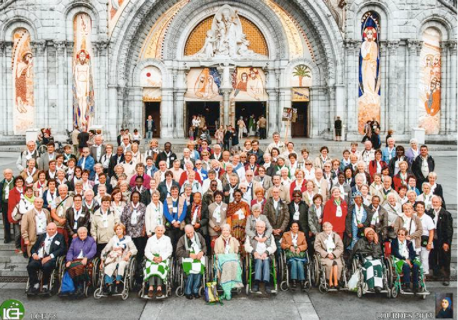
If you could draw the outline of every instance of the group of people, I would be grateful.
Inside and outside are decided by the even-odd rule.
[[[218,277],[226,298],[230,299],[232,290],[243,285],[241,259],[248,255],[253,259],[254,277],[252,291],[259,292],[261,283],[268,294],[271,290],[270,263],[282,250],[286,254],[293,287],[304,286],[305,276],[302,266],[307,252],[309,257],[317,256],[326,268],[326,277],[330,287],[339,287],[344,259],[360,253],[371,258],[364,261],[366,268],[378,268],[374,260],[384,252],[396,257],[396,265],[404,274],[404,290],[418,289],[418,266],[420,262],[428,278],[441,279],[445,286],[449,284],[453,225],[451,215],[446,209],[441,185],[437,183],[434,160],[425,145],[418,146],[413,139],[407,151],[391,137],[386,148],[374,150],[370,141],[365,141],[362,151],[355,142],[339,157],[331,157],[325,145],[314,159],[307,149],[296,150],[293,141],[281,141],[279,133],[274,133],[272,142],[262,151],[258,140],[245,140],[241,151],[231,152],[219,143],[210,145],[206,139],[190,142],[178,158],[168,141],[160,151],[157,139],[151,139],[143,152],[127,133],[121,136],[117,146],[105,144],[101,135],[94,135],[92,146],[80,148],[78,156],[68,144],[62,154],[56,154],[52,143],[44,154],[37,152],[35,141],[29,141],[17,161],[18,174],[14,177],[11,169],[3,170],[4,178],[0,183],[0,193],[6,243],[14,240],[16,252],[30,259],[28,269],[33,290],[39,290],[37,271],[42,268],[44,277],[48,277],[59,256],[66,255],[66,265],[79,293],[89,276],[87,266],[94,257],[102,257],[107,293],[121,284],[127,262],[134,256],[139,267],[146,261],[142,280],[148,283],[147,296],[162,296],[172,255],[180,260],[186,276],[185,296],[190,299],[197,297],[206,259],[214,255]],[[370,288],[380,290],[377,279],[370,278]]]

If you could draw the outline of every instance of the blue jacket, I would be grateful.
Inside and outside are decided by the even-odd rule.
[[[396,238],[391,240],[391,254],[395,257],[401,260],[407,260],[402,256],[400,255],[399,250],[398,239]],[[407,241],[407,246],[409,253],[409,260],[412,261],[415,259],[416,255],[412,242],[406,239],[405,241]]]
[[[388,147],[384,147],[382,151],[382,160],[386,162],[387,163],[389,163],[390,159],[390,154],[389,149]],[[392,152],[391,153],[391,158],[397,157],[396,156],[396,148],[394,147]]]
[[[95,161],[93,157],[88,155],[85,164],[85,168],[83,169],[86,169],[90,171],[90,177],[88,178],[92,179],[95,173],[94,169]],[[83,161],[84,157],[81,157],[78,161],[77,166],[80,166],[81,168]]]
[[[186,201],[184,202],[183,209],[181,213],[181,215],[178,211],[177,213],[169,212],[168,204],[167,203],[167,199],[165,199],[163,203],[164,213],[164,215],[169,222],[172,223],[173,221],[177,221],[180,223],[186,218],[187,212],[187,205]],[[177,201],[173,203],[173,207],[177,207],[177,212],[178,210],[178,203],[180,199],[180,196]],[[180,214],[179,216],[177,215]]]
[[[202,169],[201,168],[201,172],[199,174],[201,178],[202,181],[206,180],[208,177],[208,172],[206,170]],[[195,172],[197,172],[197,169],[194,169]]]
[[[82,249],[83,253],[83,256],[88,259],[88,260],[93,258],[96,254],[97,250],[97,248],[95,240],[91,236],[87,236],[87,238],[83,241],[78,237],[74,238],[68,251],[66,257],[66,261],[72,261],[75,259],[77,259]]]

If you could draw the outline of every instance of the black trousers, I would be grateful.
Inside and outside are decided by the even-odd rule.
[[[27,270],[29,275],[30,283],[31,287],[32,286],[39,282],[38,275],[39,270],[43,270],[43,277],[42,281],[43,285],[48,285],[49,283],[50,276],[55,268],[56,268],[56,259],[52,259],[47,262],[47,263],[43,265],[40,258],[40,260],[35,260],[31,257],[27,266]]]
[[[266,139],[266,128],[259,128],[260,138],[261,139]]]
[[[450,272],[451,256],[452,245],[450,243],[450,247],[448,251],[444,251],[442,246],[438,240],[434,238],[433,243],[434,248],[431,251],[429,257],[429,264],[431,269],[433,269],[433,275],[438,276],[442,268],[444,272],[444,278],[449,280],[450,276]]]
[[[170,237],[172,244],[173,248],[173,252],[175,253],[177,244],[180,238],[183,234],[184,232],[179,228],[175,228],[172,226],[166,231],[166,235]]]
[[[12,240],[11,239],[11,226],[8,220],[8,202],[1,201],[1,206],[3,222],[4,230],[4,239],[8,241]]]
[[[139,237],[137,238],[132,238],[133,241],[138,251],[137,256],[136,254],[137,267],[140,268],[141,268],[142,263],[144,255],[145,247],[146,247],[147,239],[146,237]]]

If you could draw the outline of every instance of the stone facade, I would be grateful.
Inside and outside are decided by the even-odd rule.
[[[428,141],[456,140],[457,125],[456,0],[381,0],[377,1],[357,0],[273,0],[291,16],[308,39],[313,59],[306,57],[290,58],[288,48],[288,41],[279,19],[263,0],[193,0],[182,8],[168,26],[163,41],[161,59],[139,59],[141,49],[153,25],[177,0],[140,0],[127,2],[113,30],[108,30],[108,16],[106,0],[0,0],[0,111],[3,117],[0,127],[0,134],[7,139],[12,136],[13,99],[11,61],[14,31],[21,27],[29,30],[34,58],[35,127],[52,127],[57,134],[72,128],[72,81],[73,17],[79,13],[86,13],[92,18],[92,32],[95,103],[94,123],[105,128],[106,139],[114,139],[120,126],[143,128],[144,110],[139,75],[145,66],[156,66],[162,74],[161,137],[184,137],[184,95],[186,90],[185,75],[189,68],[202,66],[200,61],[187,61],[183,57],[184,43],[193,26],[227,3],[254,22],[262,32],[269,46],[270,55],[268,61],[253,61],[250,65],[263,68],[267,75],[266,88],[268,95],[268,133],[285,130],[281,117],[281,108],[291,106],[290,74],[295,66],[302,64],[309,66],[313,74],[308,113],[310,137],[330,137],[335,117],[339,115],[347,126],[347,139],[360,139],[357,120],[358,76],[361,18],[368,11],[377,12],[383,25],[380,37],[381,93],[381,130],[394,129],[398,138],[408,140],[411,135],[411,128],[417,125],[419,61],[423,31],[429,27],[436,28],[441,33],[442,75],[440,134],[427,136]],[[229,110],[228,93],[223,93],[224,111]]]

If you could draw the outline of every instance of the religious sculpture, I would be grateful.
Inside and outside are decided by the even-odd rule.
[[[211,29],[207,31],[204,46],[193,57],[201,59],[219,59],[217,58],[224,59],[229,58],[238,59],[267,58],[264,56],[256,53],[248,48],[250,44],[242,30],[242,25],[239,17],[237,11],[232,8],[228,5],[225,5],[220,8],[213,18]]]

